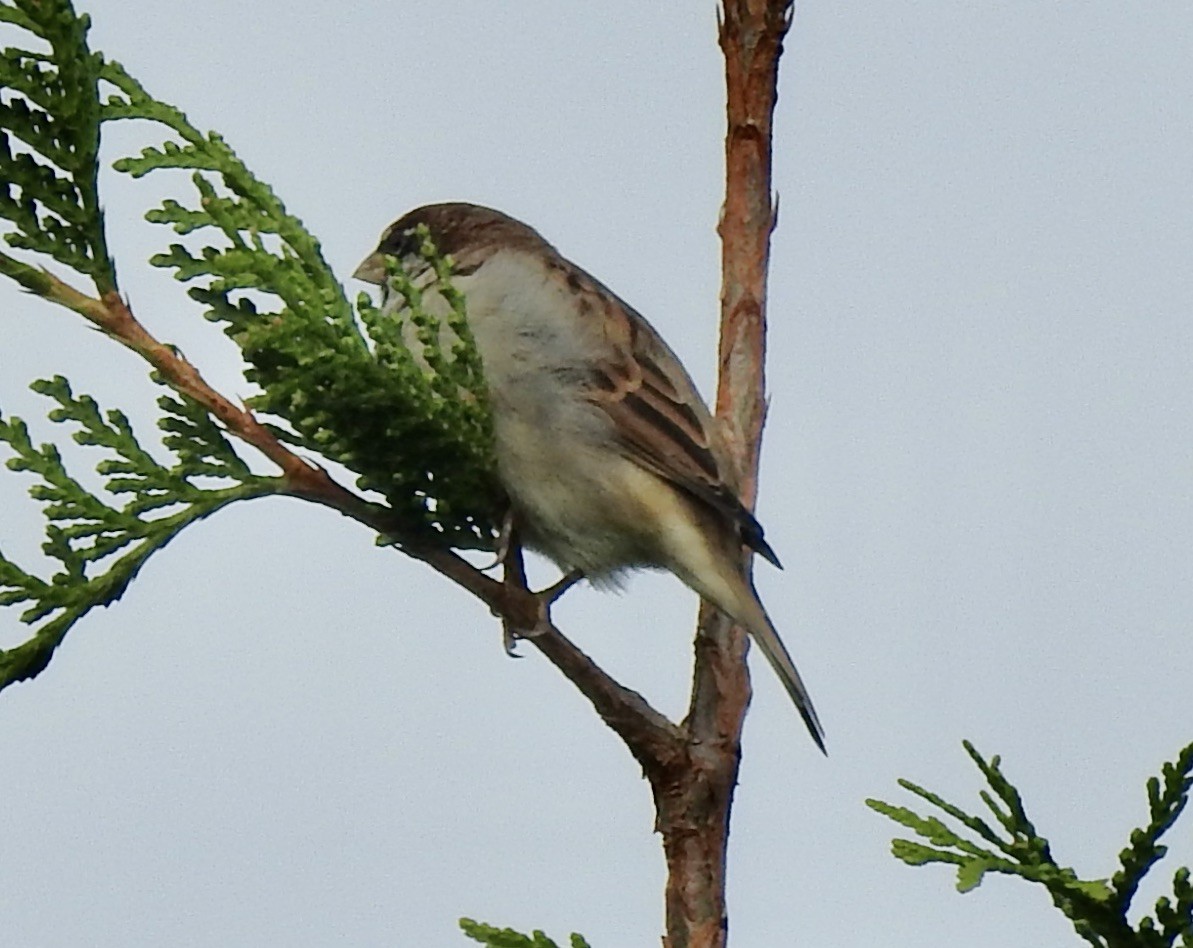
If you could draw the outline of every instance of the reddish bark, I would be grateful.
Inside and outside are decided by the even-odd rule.
[[[726,191],[719,229],[722,245],[722,280],[718,386],[716,408],[737,462],[743,498],[751,507],[757,490],[757,465],[766,410],[765,387],[766,280],[775,214],[771,196],[772,118],[777,96],[778,65],[793,9],[790,0],[725,0],[718,35],[725,61],[727,100]],[[666,948],[724,948],[727,941],[725,882],[730,815],[740,760],[740,736],[751,693],[745,657],[748,642],[745,632],[705,605],[701,611],[697,635],[693,692],[687,723],[688,736],[684,766],[671,780],[652,781],[668,867]]]

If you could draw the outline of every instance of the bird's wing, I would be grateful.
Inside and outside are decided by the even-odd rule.
[[[611,419],[626,454],[636,462],[711,506],[737,528],[742,541],[778,567],[779,561],[763,537],[762,527],[743,505],[734,487],[729,464],[716,442],[715,422],[681,363],[646,320],[595,280],[591,288],[604,310],[603,318],[593,322],[604,330],[606,357],[594,368],[591,398]]]

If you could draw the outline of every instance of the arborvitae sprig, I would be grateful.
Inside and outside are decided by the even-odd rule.
[[[1193,785],[1193,743],[1183,750],[1175,762],[1163,765],[1163,784],[1155,777],[1148,782],[1149,824],[1130,833],[1130,844],[1120,855],[1121,869],[1110,879],[1081,880],[1073,869],[1056,864],[1047,840],[1039,835],[1027,815],[1018,791],[1002,774],[998,756],[987,761],[966,741],[965,750],[982,772],[993,793],[982,790],[979,795],[1005,834],[1001,835],[985,822],[911,782],[901,779],[898,784],[945,813],[993,848],[978,844],[953,831],[942,821],[876,800],[866,800],[868,806],[909,828],[929,844],[899,838],[892,842],[892,854],[912,866],[941,863],[957,866],[957,889],[963,893],[978,887],[987,871],[1013,875],[1045,885],[1055,905],[1065,913],[1079,935],[1095,947],[1116,948],[1193,948],[1193,886],[1188,868],[1179,868],[1174,877],[1173,896],[1158,899],[1153,917],[1144,917],[1136,928],[1126,917],[1130,904],[1144,876],[1167,852],[1157,841],[1170,828],[1186,804]]]
[[[72,437],[77,444],[103,449],[107,457],[96,466],[108,495],[106,499],[88,490],[69,474],[56,447],[49,444],[34,446],[24,421],[0,416],[0,439],[14,455],[6,463],[11,470],[33,474],[38,480],[29,493],[42,504],[48,522],[43,552],[58,563],[57,572],[46,581],[0,554],[0,606],[28,604],[20,619],[31,626],[40,623],[31,639],[0,654],[0,688],[40,673],[71,626],[94,607],[107,605],[119,598],[149,556],[169,543],[182,529],[235,501],[282,492],[281,480],[253,475],[204,410],[180,397],[167,394],[158,401],[165,415],[160,423],[176,462],[168,466],[158,461],[137,439],[125,415],[118,411],[101,412],[93,398],[74,395],[64,377],[34,382],[33,389],[57,403],[48,417],[75,428]]]
[[[190,169],[199,201],[191,208],[169,199],[146,216],[182,235],[201,234],[209,243],[198,251],[178,243],[150,262],[174,270],[177,279],[197,283],[188,292],[239,346],[251,366],[246,375],[263,390],[249,404],[284,421],[295,442],[353,470],[362,488],[382,493],[411,536],[448,546],[491,548],[503,501],[493,476],[491,421],[479,360],[466,324],[463,297],[450,286],[450,264],[425,239],[424,256],[434,267],[438,296],[447,302],[453,341],[445,352],[436,334],[420,333],[421,361],[407,350],[408,341],[364,298],[355,313],[316,242],[267,186],[255,178],[220,136],[200,133],[179,110],[155,100],[116,64],[107,63],[102,76],[119,91],[103,104],[105,118],[142,118],[167,126],[180,139],[116,162],[116,168],[137,177],[162,169]],[[432,319],[419,304],[411,304],[414,322]]]
[[[462,930],[470,939],[492,948],[559,948],[556,942],[549,938],[541,931],[537,930],[528,936],[511,929],[500,929],[465,918],[459,921]],[[581,935],[573,933],[569,940],[569,948],[592,948]]]
[[[1167,847],[1159,844],[1159,840],[1172,826],[1187,804],[1193,785],[1193,743],[1181,752],[1176,761],[1164,764],[1160,778],[1150,777],[1147,786],[1150,819],[1147,825],[1132,831],[1129,845],[1120,854],[1120,868],[1110,880],[1116,902],[1125,912],[1145,875],[1167,852]],[[1148,946],[1170,946],[1176,944],[1176,937],[1181,935],[1183,948],[1193,948],[1193,886],[1188,868],[1181,867],[1174,875],[1172,900],[1163,896],[1157,901],[1153,916],[1141,919],[1140,929]]]
[[[142,118],[169,130],[172,139],[116,164],[134,177],[168,168],[190,171],[198,199],[192,208],[171,200],[149,212],[149,219],[192,237],[190,249],[178,243],[151,261],[194,284],[189,292],[241,347],[261,394],[250,402],[276,434],[355,471],[359,486],[382,494],[394,510],[395,539],[460,547],[492,547],[504,503],[493,476],[491,424],[479,361],[466,324],[463,299],[450,285],[450,265],[425,241],[424,256],[432,262],[452,343],[444,347],[424,333],[412,355],[399,328],[365,301],[355,312],[313,237],[217,134],[199,132],[181,111],[155,99],[120,66],[87,48],[88,17],[76,15],[69,0],[0,0],[0,22],[26,31],[26,44],[0,51],[0,220],[9,222],[8,245],[73,269],[94,282],[97,299],[27,261],[0,252],[0,272],[37,294],[69,307],[116,336],[127,323],[106,244],[97,186],[100,133],[106,121]],[[70,477],[54,447],[33,447],[23,422],[5,419],[0,436],[16,454],[10,466],[39,476],[34,495],[47,505],[46,551],[60,566],[48,582],[0,558],[0,605],[28,604],[22,620],[39,624],[32,640],[0,655],[0,686],[38,673],[73,623],[91,608],[117,598],[145,560],[187,524],[233,500],[275,491],[281,485],[253,476],[206,411],[179,395],[163,398],[165,441],[179,463],[166,468],[141,449],[122,414],[101,415],[92,402],[72,396],[60,379],[38,388],[58,402],[54,418],[79,425],[77,439],[113,454],[99,469],[117,502],[92,494]],[[192,478],[227,480],[218,490]],[[412,306],[412,319],[424,319],[421,306]]]
[[[481,498],[486,500],[491,525],[501,513],[501,495],[493,480],[492,427],[482,366],[467,318],[465,297],[452,285],[452,261],[440,255],[425,225],[419,225],[419,258],[433,276],[421,287],[393,257],[387,260],[387,285],[404,303],[381,311],[362,293],[356,303],[375,360],[393,375],[413,380],[409,390],[417,400],[418,439],[430,457],[442,457],[451,464],[445,470],[450,479],[451,496],[441,488],[445,473],[432,470],[408,470],[397,474],[404,479],[404,490],[434,498],[436,520],[450,522],[461,519],[486,531],[490,525],[477,521],[474,507],[461,507],[458,498]],[[493,535],[482,531],[487,546]]]
[[[0,21],[17,25],[48,45],[49,53],[9,46],[0,52],[0,215],[16,228],[3,236],[11,247],[43,254],[91,279],[101,294],[116,288],[115,268],[107,250],[97,184],[101,116],[98,86],[103,57],[87,48],[86,36],[91,22],[85,15],[76,15],[69,0],[14,0],[0,4]],[[46,278],[36,267],[0,253],[0,270],[35,292],[43,292]]]

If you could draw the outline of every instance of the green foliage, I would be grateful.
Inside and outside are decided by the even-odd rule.
[[[1013,875],[1043,885],[1058,908],[1069,918],[1078,934],[1090,944],[1104,948],[1193,948],[1193,885],[1188,868],[1179,868],[1174,876],[1172,897],[1160,897],[1151,916],[1143,917],[1136,928],[1126,917],[1142,879],[1167,852],[1158,840],[1171,827],[1187,803],[1193,784],[1193,743],[1183,749],[1175,762],[1164,764],[1161,778],[1151,778],[1148,783],[1149,823],[1130,834],[1130,844],[1120,854],[1120,869],[1109,879],[1081,880],[1073,869],[1060,866],[1053,858],[1048,840],[1039,835],[1027,815],[1018,791],[1001,772],[999,756],[987,761],[966,741],[963,746],[990,786],[978,794],[1003,832],[910,781],[900,780],[898,784],[953,819],[980,842],[962,836],[939,819],[876,800],[867,800],[867,805],[918,834],[927,844],[905,839],[894,839],[891,853],[911,866],[941,863],[957,866],[957,888],[961,893],[975,889],[988,871]]]
[[[97,86],[103,58],[87,48],[88,17],[75,15],[69,0],[15,0],[0,5],[0,21],[20,26],[48,48],[48,52],[12,47],[0,51],[0,217],[16,227],[3,238],[12,247],[45,255],[91,279],[101,294],[116,288],[115,268],[107,252],[97,181],[101,115]],[[0,271],[38,293],[45,280],[36,268],[0,253]]]
[[[459,923],[462,930],[470,939],[492,948],[558,948],[556,942],[546,936],[542,931],[536,930],[529,937],[511,929],[499,929],[463,917]],[[573,933],[569,940],[569,948],[592,948],[581,935]]]
[[[197,284],[188,292],[240,347],[251,367],[246,376],[263,390],[250,405],[285,422],[288,439],[347,467],[357,475],[359,487],[383,494],[409,538],[444,546],[492,549],[503,503],[493,472],[491,423],[479,359],[467,328],[463,298],[451,285],[451,266],[425,238],[422,255],[435,269],[434,291],[448,303],[447,323],[458,343],[442,351],[436,318],[418,288],[397,268],[390,272],[398,290],[404,292],[422,351],[412,354],[392,318],[382,315],[362,296],[355,314],[315,240],[216,133],[201,134],[179,110],[153,99],[117,65],[108,63],[103,74],[120,92],[104,103],[105,118],[143,118],[166,126],[181,139],[116,162],[116,169],[137,177],[163,169],[190,169],[198,201],[192,208],[169,199],[146,216],[184,236],[199,233],[208,243],[197,251],[177,242],[150,263],[173,270],[178,280]]]
[[[23,46],[0,50],[0,221],[7,222],[6,243],[31,261],[0,252],[0,272],[40,296],[76,310],[114,336],[129,322],[111,318],[117,278],[107,248],[97,183],[100,136],[106,122],[139,118],[167,131],[168,140],[115,163],[117,169],[136,177],[168,168],[187,171],[196,191],[192,207],[169,199],[146,215],[186,239],[150,260],[191,285],[189,293],[241,348],[259,393],[249,403],[279,437],[351,470],[361,488],[381,494],[393,511],[391,542],[492,549],[505,502],[493,474],[491,423],[480,363],[466,323],[464,300],[451,286],[451,264],[425,239],[421,256],[434,267],[435,285],[418,289],[394,266],[391,285],[407,302],[402,315],[413,331],[405,335],[395,315],[380,312],[362,296],[355,309],[323,258],[319,244],[217,134],[199,132],[179,109],[156,100],[118,64],[87,48],[88,17],[76,14],[69,0],[0,0],[0,23],[23,32]],[[72,625],[90,609],[116,600],[147,558],[187,525],[234,500],[287,490],[288,484],[253,475],[203,408],[183,395],[163,398],[161,424],[177,463],[162,466],[141,448],[120,412],[102,416],[90,399],[73,397],[64,379],[34,386],[59,404],[51,417],[80,427],[75,439],[116,455],[99,467],[111,495],[128,499],[122,506],[89,492],[68,474],[53,446],[34,447],[20,419],[0,419],[0,438],[15,454],[8,466],[40,478],[32,493],[47,506],[46,552],[60,567],[47,581],[0,557],[0,605],[26,604],[22,620],[38,627],[33,639],[0,655],[0,686],[38,674]],[[90,298],[36,265],[54,261],[92,281],[99,299]],[[436,305],[453,343],[442,347]]]
[[[249,364],[248,377],[262,389],[252,407],[281,421],[290,440],[354,471],[361,487],[384,495],[405,538],[455,547],[493,548],[504,501],[492,473],[492,436],[486,393],[460,295],[450,286],[451,265],[425,240],[424,256],[434,264],[439,295],[448,302],[448,323],[459,343],[441,352],[437,335],[419,331],[420,359],[408,351],[366,299],[355,312],[315,240],[266,185],[254,176],[218,134],[200,132],[179,109],[154,99],[123,67],[86,48],[87,17],[75,15],[69,2],[0,1],[0,19],[21,27],[50,45],[49,53],[9,49],[2,60],[5,99],[0,117],[4,182],[0,211],[17,229],[5,237],[12,245],[49,256],[95,278],[101,291],[116,285],[105,247],[96,185],[98,144],[102,121],[142,119],[169,130],[171,139],[115,163],[117,169],[137,177],[163,169],[189,170],[197,194],[193,207],[169,199],[146,215],[149,220],[200,240],[198,248],[176,243],[150,261],[192,284],[190,294],[241,348]],[[37,268],[4,255],[0,270],[45,296],[47,279]],[[408,309],[415,325],[434,319],[414,295]],[[10,139],[22,142],[32,153],[11,154]]]
[[[38,627],[30,640],[0,654],[0,688],[41,672],[70,628],[90,610],[118,600],[150,555],[165,546],[186,527],[235,501],[281,492],[281,481],[252,474],[202,407],[172,394],[159,398],[165,443],[175,460],[167,467],[142,447],[123,412],[102,412],[91,397],[74,395],[64,377],[35,382],[32,389],[57,403],[49,419],[73,427],[75,443],[104,450],[107,457],[95,467],[103,479],[106,498],[90,491],[69,474],[57,448],[49,443],[35,447],[23,420],[0,416],[0,439],[14,455],[6,462],[9,469],[34,475],[38,481],[29,492],[41,504],[48,523],[43,552],[59,565],[48,581],[27,571],[0,553],[0,606],[26,604],[21,621]]]

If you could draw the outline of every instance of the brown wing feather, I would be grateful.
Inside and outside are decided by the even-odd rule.
[[[635,461],[709,505],[736,527],[742,541],[778,567],[780,562],[764,539],[761,526],[742,503],[732,483],[729,466],[715,442],[714,421],[682,365],[645,319],[585,273],[582,278],[574,269],[567,276],[574,289],[587,290],[599,298],[605,318],[593,322],[605,330],[608,359],[594,374],[593,398],[613,421],[624,449]]]

